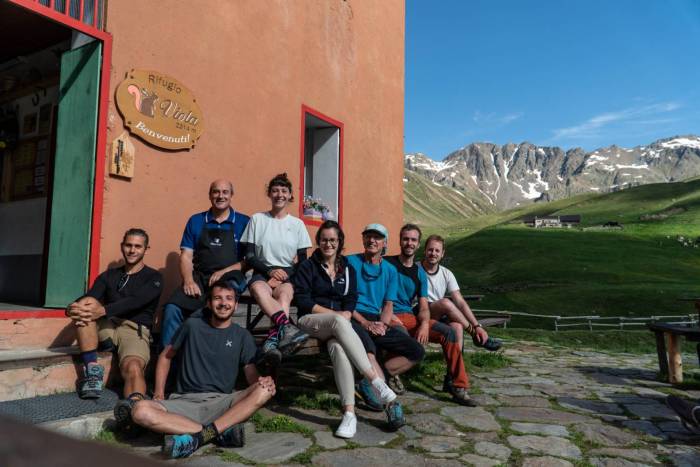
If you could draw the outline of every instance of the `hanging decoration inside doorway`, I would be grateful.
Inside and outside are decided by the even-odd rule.
[[[134,135],[153,145],[169,150],[190,149],[201,135],[204,127],[202,113],[192,93],[181,83],[173,78],[156,71],[131,69],[127,74],[127,78],[118,85],[116,92],[117,107],[124,118],[125,124]]]
[[[127,131],[125,131],[113,140],[111,146],[110,169],[110,175],[132,179],[134,175],[135,149],[133,144],[130,139]]]

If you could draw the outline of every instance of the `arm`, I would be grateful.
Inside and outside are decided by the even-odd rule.
[[[74,321],[77,326],[83,326],[88,322],[98,318],[104,315],[104,308],[101,303],[107,288],[107,283],[104,274],[99,275],[91,287],[84,296],[69,304],[66,308],[65,314]]]
[[[156,366],[155,375],[155,381],[153,397],[154,400],[160,400],[164,399],[165,386],[170,369],[172,360],[176,354],[176,352],[170,344],[160,353]]]
[[[245,244],[246,253],[245,256],[245,261],[246,265],[253,268],[256,273],[262,274],[266,277],[270,276],[269,275],[270,268],[264,264],[260,258],[255,255],[255,244],[249,242]]]
[[[180,261],[180,272],[183,279],[183,290],[186,295],[198,297],[202,295],[202,292],[197,284],[194,280],[193,273],[194,269],[193,262],[193,249],[183,247],[181,248]]]
[[[244,372],[247,382],[249,386],[257,383],[260,376],[255,365],[251,363],[244,366]]]
[[[476,318],[459,290],[450,292],[450,297],[472,328],[467,330],[470,335],[474,336],[483,344],[488,338],[488,334],[481,326]]]
[[[419,326],[415,336],[419,343],[424,344],[428,342],[430,326],[430,314],[428,300],[424,297],[419,297],[419,310],[417,316]]]
[[[108,304],[104,308],[107,316],[118,316],[137,311],[160,297],[161,291],[162,278],[152,277],[136,291],[135,295],[128,296],[113,303]]]

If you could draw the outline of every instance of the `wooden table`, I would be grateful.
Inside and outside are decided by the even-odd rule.
[[[659,366],[662,377],[667,378],[670,383],[674,384],[681,383],[683,379],[681,351],[681,338],[685,337],[687,341],[699,342],[697,346],[698,358],[700,362],[700,327],[696,326],[692,327],[657,322],[648,324],[649,329],[655,334]],[[666,342],[668,339],[668,347]]]

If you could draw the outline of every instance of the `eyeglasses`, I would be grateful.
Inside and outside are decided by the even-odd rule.
[[[131,275],[124,273],[120,278],[117,285],[117,291],[120,292],[127,284]]]
[[[320,243],[325,244],[333,245],[337,245],[339,243],[339,239],[335,238],[329,238],[331,239],[326,238],[322,238],[321,240],[320,238]]]

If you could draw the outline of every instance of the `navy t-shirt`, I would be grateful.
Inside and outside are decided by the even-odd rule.
[[[254,362],[257,349],[252,334],[236,324],[232,323],[228,328],[222,329],[215,328],[210,325],[205,312],[202,316],[192,317],[184,322],[175,335],[171,345],[177,352],[177,364],[176,393],[193,393],[214,392],[228,394],[233,393],[240,366],[250,364]]]

